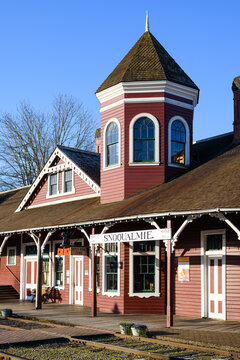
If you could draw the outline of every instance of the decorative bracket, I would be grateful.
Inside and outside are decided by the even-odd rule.
[[[12,235],[6,235],[4,238],[2,243],[0,247],[0,258],[2,253],[2,252],[6,242],[10,237]]]
[[[41,246],[41,256],[43,256],[44,250],[47,242],[51,236],[56,230],[48,232],[48,234],[47,234],[45,239],[44,240],[42,245]]]
[[[201,216],[199,215],[189,215],[185,221],[182,224],[179,228],[175,233],[171,240],[172,244],[171,250],[173,253],[176,243],[177,242],[180,235],[187,225],[197,218]],[[167,246],[166,242],[165,245],[166,246]],[[168,241],[167,239],[166,241]]]
[[[212,217],[218,218],[220,221],[223,221],[230,226],[237,235],[239,241],[240,239],[240,231],[230,220],[226,218],[224,214],[220,212],[211,214],[209,215]]]

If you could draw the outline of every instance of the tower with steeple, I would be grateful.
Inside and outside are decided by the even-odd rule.
[[[118,201],[163,182],[167,181],[181,174],[191,163],[192,125],[194,108],[198,101],[199,89],[195,84],[150,32],[147,13],[145,32],[122,60],[97,90],[96,95],[101,105],[101,152],[102,156],[101,165],[101,203]]]

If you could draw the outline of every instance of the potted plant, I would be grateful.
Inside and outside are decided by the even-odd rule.
[[[138,324],[134,325],[131,326],[132,335],[135,336],[141,337],[146,336],[147,330],[148,330],[146,325]]]
[[[121,322],[119,325],[120,329],[120,333],[122,334],[129,335],[131,334],[131,328],[134,324],[133,323],[129,323]]]

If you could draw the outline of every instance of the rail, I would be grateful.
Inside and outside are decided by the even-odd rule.
[[[17,277],[7,265],[6,266],[7,269],[15,279],[16,281],[17,279],[17,281],[20,285],[20,281]]]

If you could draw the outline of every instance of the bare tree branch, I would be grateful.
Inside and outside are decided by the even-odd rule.
[[[83,105],[71,96],[60,94],[53,100],[52,112],[48,114],[36,112],[30,105],[23,102],[18,106],[16,116],[6,113],[1,116],[0,137],[0,189],[4,190],[31,184],[38,175],[57,144],[88,150],[93,150],[94,140],[94,133],[96,128],[96,124],[93,120],[92,116],[84,109]]]

